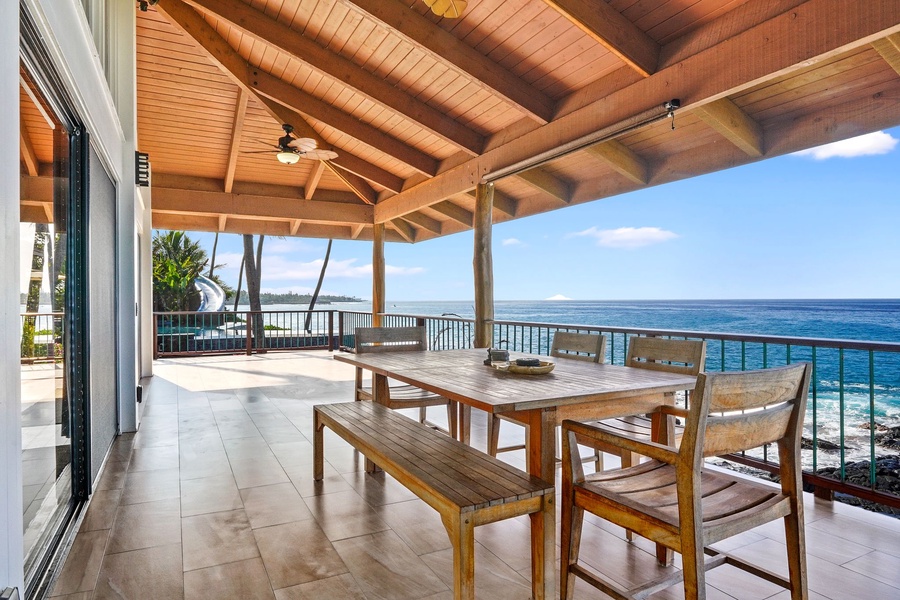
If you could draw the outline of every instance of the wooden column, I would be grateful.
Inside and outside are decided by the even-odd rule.
[[[475,333],[474,346],[480,348],[490,347],[492,340],[492,321],[494,317],[493,277],[492,258],[492,214],[494,190],[494,183],[480,184],[476,187],[476,197],[474,219],[474,253],[473,262],[475,302]]]
[[[372,325],[375,327],[381,327],[381,314],[385,309],[385,267],[384,244],[384,223],[376,223],[373,227],[373,256],[372,263],[373,267],[372,318]]]

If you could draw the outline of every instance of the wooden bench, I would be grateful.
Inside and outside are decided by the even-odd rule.
[[[529,514],[532,522],[532,592],[534,600],[554,597],[555,527],[554,486],[374,402],[348,402],[335,404],[322,404],[314,406],[314,480],[323,479],[323,427],[329,428],[439,512],[453,547],[454,599],[474,599],[474,527],[513,517]]]

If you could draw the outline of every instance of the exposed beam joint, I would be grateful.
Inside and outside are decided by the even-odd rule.
[[[551,121],[555,113],[555,103],[550,97],[535,89],[510,72],[459,39],[409,8],[409,3],[392,0],[344,0],[345,4],[354,5],[380,21],[413,44],[423,47],[438,56],[442,61],[452,63],[456,68],[474,78],[476,83],[494,95],[501,97],[531,118],[543,124]]]
[[[218,216],[218,231],[220,232],[224,232],[226,227],[228,215],[222,214]]]
[[[385,80],[361,68],[353,62],[305,37],[303,33],[279,22],[239,0],[183,0],[189,4],[230,24],[248,34],[308,65],[361,94],[374,103],[387,107],[472,156],[483,151],[484,138],[453,119],[445,113],[429,106]]]
[[[534,168],[518,173],[517,177],[535,189],[567,205],[571,200],[571,186],[567,183],[544,169],[540,168]]]
[[[403,239],[410,243],[416,242],[416,229],[409,223],[400,218],[390,221],[390,225],[396,230]]]
[[[900,75],[900,32],[876,41],[872,44],[875,49],[890,66]]]
[[[602,160],[619,173],[635,183],[646,184],[649,178],[649,169],[645,161],[629,148],[617,140],[610,140],[593,146],[587,149],[588,152]]]
[[[232,138],[224,182],[224,192],[231,192],[234,179],[236,166],[246,111],[248,103],[248,94],[244,89],[239,88],[234,120],[232,127]]]
[[[761,126],[728,98],[722,98],[699,107],[695,111],[698,117],[750,156],[757,157],[761,156],[765,153],[764,142],[764,134]]]
[[[365,225],[360,224],[358,225],[354,225],[350,227],[350,239],[356,240],[365,228]]]
[[[645,77],[656,71],[661,47],[643,31],[606,2],[593,0],[543,0],[579,28],[617,56],[633,69]]]
[[[323,161],[316,161],[311,169],[305,186],[304,187],[304,195],[305,199],[310,200],[312,199],[321,177],[324,170],[325,165]]]
[[[517,214],[518,204],[517,200],[499,191],[495,188],[493,192],[493,208],[511,217],[515,217]],[[466,192],[470,199],[475,197],[476,193],[474,189]]]
[[[440,202],[429,207],[435,211],[468,227],[472,227],[473,223],[474,213],[448,200]]]
[[[22,160],[25,164],[27,172],[31,176],[38,176],[39,163],[35,153],[33,145],[30,138],[26,124],[24,120],[20,120],[20,152]]]
[[[302,219],[293,219],[290,223],[290,234],[292,237],[296,235],[302,223]]]

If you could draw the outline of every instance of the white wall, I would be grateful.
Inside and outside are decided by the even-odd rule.
[[[0,143],[0,254],[3,258],[3,278],[0,282],[0,590],[7,586],[18,587],[23,594],[23,539],[21,449],[21,376],[19,358],[20,309],[19,302],[19,176],[20,163],[18,143]],[[19,7],[17,2],[0,2],[0,139],[9,142],[19,139]]]

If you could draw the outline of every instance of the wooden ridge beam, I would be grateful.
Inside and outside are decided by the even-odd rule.
[[[440,221],[418,212],[405,215],[402,218],[414,225],[418,226],[439,235],[442,233],[442,225]]]
[[[437,173],[438,165],[437,161],[428,155],[413,148],[378,129],[326,103],[278,78],[259,69],[252,69],[252,85],[261,94],[293,110],[327,124],[357,140],[404,163],[425,175],[433,176]]]
[[[900,2],[847,3],[836,0],[809,0],[801,5],[687,57],[678,62],[536,129],[500,145],[475,158],[470,159],[379,203],[375,210],[375,222],[385,222],[472,189],[477,182],[485,180],[485,176],[542,154],[551,153],[606,129],[614,129],[635,115],[659,107],[672,98],[680,98],[683,109],[690,110],[799,70],[817,62],[866,45],[880,38],[900,32]]]
[[[568,204],[571,200],[571,188],[569,184],[542,168],[534,168],[518,173],[516,176],[530,186],[564,204]]]
[[[764,145],[764,134],[761,126],[728,98],[722,98],[701,106],[694,111],[698,117],[747,154],[754,157],[762,156],[765,152]]]
[[[219,217],[223,215],[229,218],[243,218],[277,220],[298,220],[346,225],[347,224],[372,224],[373,207],[364,205],[311,200],[293,200],[270,196],[216,192],[154,186],[152,212],[181,213]]]
[[[510,72],[459,39],[409,8],[408,4],[394,0],[344,0],[345,4],[354,5],[415,45],[423,47],[474,79],[476,83],[493,95],[500,97],[531,118],[543,124],[552,120],[555,113],[555,102],[548,96],[532,87]]]
[[[476,155],[482,151],[484,144],[483,137],[452,118],[445,113],[429,106],[383,79],[361,68],[353,62],[305,37],[303,33],[279,22],[239,0],[183,0],[187,3],[227,23],[331,77],[342,85],[349,87],[373,102],[388,108],[469,154]]]
[[[229,154],[224,181],[224,192],[231,192],[233,184],[245,116],[248,103],[248,94],[244,89],[238,88],[238,98],[235,110],[235,115],[232,126],[232,140],[229,150]]]
[[[467,227],[472,227],[473,223],[474,213],[448,200],[446,200],[430,206],[431,209],[460,223]]]
[[[617,140],[613,139],[593,146],[587,149],[589,153],[601,159],[620,174],[637,184],[646,184],[649,178],[649,168],[646,162],[629,148]]]
[[[298,136],[314,139],[321,146],[329,146],[307,122],[301,114],[259,95],[252,86],[250,76],[251,67],[206,21],[199,13],[179,0],[159,0],[155,8],[177,29],[193,40],[197,46],[215,66],[236,85],[258,100],[261,104],[278,123],[289,123],[293,125]],[[328,161],[327,166],[339,176],[343,178],[334,166],[364,163],[365,161],[340,148],[334,147],[339,154],[338,158]],[[367,185],[349,186],[364,202],[374,203],[375,192]],[[382,186],[377,180],[371,179]]]
[[[656,71],[661,47],[643,31],[606,2],[591,0],[542,0],[553,8],[580,29],[621,59],[630,67],[645,77]]]
[[[323,161],[316,161],[310,172],[304,187],[304,198],[310,201],[313,197],[316,189],[318,185],[325,166]]]

